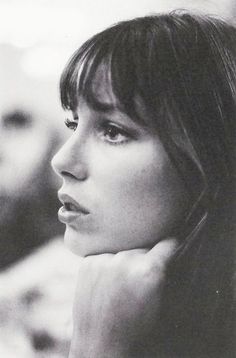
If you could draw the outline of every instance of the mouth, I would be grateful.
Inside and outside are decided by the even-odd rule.
[[[78,205],[76,205],[70,202],[64,202],[63,205],[65,211],[74,212],[81,212],[79,213],[87,215],[90,213],[87,210]]]
[[[70,211],[78,211],[78,209],[74,204],[67,202],[65,202],[64,205],[65,210]]]
[[[67,194],[61,193],[58,194],[59,199],[63,205],[64,210],[70,212],[76,212],[86,215],[90,214],[89,213],[89,211],[83,206],[77,202],[77,201]]]
[[[69,224],[76,220],[86,219],[85,218],[86,216],[90,214],[90,212],[84,207],[71,197],[67,194],[61,193],[58,194],[59,199],[63,205],[59,210],[58,215],[59,220],[63,223],[65,224]]]

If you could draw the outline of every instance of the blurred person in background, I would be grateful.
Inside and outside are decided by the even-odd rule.
[[[29,253],[35,248],[61,232],[61,228],[56,221],[55,216],[57,206],[55,195],[57,184],[52,174],[48,163],[60,140],[60,135],[49,115],[44,114],[34,103],[41,89],[41,95],[47,97],[47,93],[41,83],[25,75],[20,65],[22,55],[18,51],[2,45],[0,61],[3,73],[1,83],[0,134],[0,203],[1,207],[0,216],[0,269],[4,268]]]
[[[70,311],[74,278],[74,271],[73,258],[64,248],[61,238],[62,226],[57,219],[58,202],[56,193],[58,188],[58,183],[50,165],[50,161],[60,142],[63,134],[55,124],[55,120],[60,114],[57,107],[56,98],[57,84],[48,78],[33,77],[23,68],[24,60],[28,51],[4,45],[0,49],[0,205],[0,356],[8,358],[14,357],[31,358],[45,353],[48,357],[66,357],[68,352],[70,321]]]
[[[0,268],[4,268],[29,253],[38,246],[41,245],[60,232],[60,228],[55,219],[55,213],[57,206],[55,200],[56,183],[53,181],[50,169],[48,165],[48,161],[51,156],[56,145],[57,139],[50,126],[46,126],[34,113],[29,111],[23,107],[19,109],[13,107],[6,110],[1,114],[0,123],[0,203],[1,207],[0,216]]]

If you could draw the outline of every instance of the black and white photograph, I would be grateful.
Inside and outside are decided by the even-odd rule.
[[[236,47],[236,0],[99,0],[1,0],[0,5],[0,358],[236,358]]]

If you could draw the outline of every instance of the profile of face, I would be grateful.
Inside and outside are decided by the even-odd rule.
[[[158,136],[154,131],[139,124],[118,108],[110,83],[105,82],[101,71],[95,77],[93,85],[99,102],[103,103],[104,110],[95,109],[88,105],[84,98],[80,98],[77,111],[73,113],[73,119],[66,121],[67,126],[74,131],[71,136],[53,159],[52,165],[57,174],[64,180],[58,196],[64,205],[59,211],[59,220],[66,224],[65,242],[74,253],[83,256],[108,252],[113,253],[124,250],[153,247],[162,238],[175,234],[175,230],[183,219],[187,201],[184,186],[169,158]]]

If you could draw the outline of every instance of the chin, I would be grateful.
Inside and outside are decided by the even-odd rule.
[[[66,230],[64,236],[64,241],[65,245],[71,252],[80,257],[85,257],[91,255],[95,255],[103,252],[99,252],[98,248],[96,248],[91,244],[98,242],[94,238],[89,235],[84,234],[80,233],[72,228],[68,226],[67,225]]]
[[[73,253],[80,257],[84,257],[92,255],[97,255],[107,253],[115,254],[120,251],[129,249],[127,248],[113,245],[112,248],[109,241],[98,235],[91,234],[81,233],[67,225],[64,237],[64,242],[66,247]]]
[[[84,245],[80,242],[82,241],[81,237],[78,237],[78,235],[69,235],[66,230],[64,237],[64,243],[67,248],[74,254],[81,257],[84,257],[88,255],[88,249],[86,249],[85,245]]]

